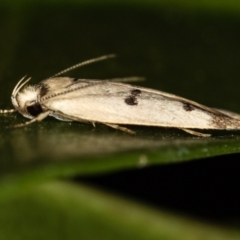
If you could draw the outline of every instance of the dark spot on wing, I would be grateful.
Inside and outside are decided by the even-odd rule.
[[[38,115],[43,112],[41,105],[39,103],[35,103],[34,105],[29,106],[26,108],[28,113],[32,116],[36,117]]]
[[[79,80],[78,78],[74,78],[72,79],[74,83],[75,82]]]
[[[40,96],[41,98],[46,95],[49,90],[49,87],[45,84],[40,84]]]
[[[137,105],[138,103],[137,98],[135,96],[131,95],[125,98],[125,103],[129,105]]]
[[[130,95],[125,98],[125,103],[129,105],[138,105],[138,101],[137,97],[141,94],[141,90],[137,89],[134,89],[130,91]]]
[[[195,110],[195,107],[189,103],[185,102],[183,104],[183,108],[187,111],[191,111]]]
[[[136,96],[140,95],[141,94],[141,90],[137,89],[133,89],[132,91],[131,89],[131,95]]]

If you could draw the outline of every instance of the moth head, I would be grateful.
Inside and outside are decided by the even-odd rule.
[[[39,92],[39,88],[38,87],[29,85],[25,86],[30,80],[32,78],[25,79],[25,77],[23,77],[17,84],[13,90],[11,97],[11,100],[13,105],[17,111],[21,113],[24,117],[30,118],[30,119],[35,117],[43,111],[38,101]]]

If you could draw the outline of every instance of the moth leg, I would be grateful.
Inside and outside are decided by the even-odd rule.
[[[38,115],[34,118],[29,121],[28,121],[24,123],[14,125],[10,128],[15,128],[24,127],[31,124],[35,122],[39,122],[41,121],[49,115],[49,111],[45,112],[43,112]]]
[[[211,135],[212,134],[207,134],[195,131],[188,129],[181,128],[181,130],[182,130],[190,134],[200,137],[210,137]]]
[[[94,128],[96,127],[95,122],[91,122]]]
[[[115,129],[120,130],[124,132],[126,132],[133,135],[135,134],[135,132],[129,129],[115,124],[103,123],[104,124],[107,126],[108,126]]]
[[[3,114],[11,113],[16,112],[16,109],[7,109],[9,110],[0,109],[0,113]]]

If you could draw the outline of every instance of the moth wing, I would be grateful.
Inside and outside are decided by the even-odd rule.
[[[48,98],[55,94],[60,93],[69,89],[72,89],[78,87],[83,87],[87,86],[92,82],[94,82],[95,81],[80,79],[65,77],[56,77],[52,78],[46,79],[40,82],[37,86],[40,90],[40,94],[41,98]]]
[[[240,120],[240,114],[226,110],[220,109],[216,109],[216,110],[221,112],[225,114],[226,115],[227,115],[232,118],[234,118],[238,120]]]
[[[229,116],[215,109],[209,108],[194,102],[171,94],[149,89],[121,83],[106,81],[85,81],[70,86],[63,92],[51,97],[42,99],[42,104],[48,109],[53,111],[52,116],[59,118],[63,117],[74,120],[96,122],[120,124],[170,127],[185,128],[208,129],[233,129],[240,128],[240,121]]]
[[[41,85],[45,85],[49,90],[50,91],[51,91],[55,89],[64,88],[73,83],[74,81],[74,79],[73,78],[65,77],[57,77],[55,78],[49,78],[44,80],[39,83],[40,87]]]

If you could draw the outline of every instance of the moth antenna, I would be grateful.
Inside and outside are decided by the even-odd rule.
[[[15,98],[17,94],[24,85],[29,81],[30,81],[31,78],[25,79],[27,77],[25,76],[22,78],[21,78],[14,88],[12,92],[12,98]],[[0,114],[12,113],[18,111],[15,109],[0,109]]]
[[[143,77],[135,76],[133,76],[131,77],[115,78],[111,79],[107,79],[107,81],[122,82],[136,82],[143,81],[147,80]]]
[[[115,58],[117,56],[114,54],[108,54],[110,55],[106,55],[92,59],[82,62],[81,62],[66,69],[62,71],[57,73],[54,75],[50,77],[48,78],[50,78],[54,77],[59,76],[65,73],[75,69],[79,67],[93,63],[104,60],[111,58]]]
[[[16,86],[14,88],[12,92],[12,97],[14,97],[15,98],[17,94],[20,90],[27,82],[31,80],[31,78],[25,79],[26,78],[26,74],[22,79],[20,79]]]
[[[14,88],[12,92],[12,96],[14,94],[19,85],[23,82],[26,77],[26,75],[20,79]]]

